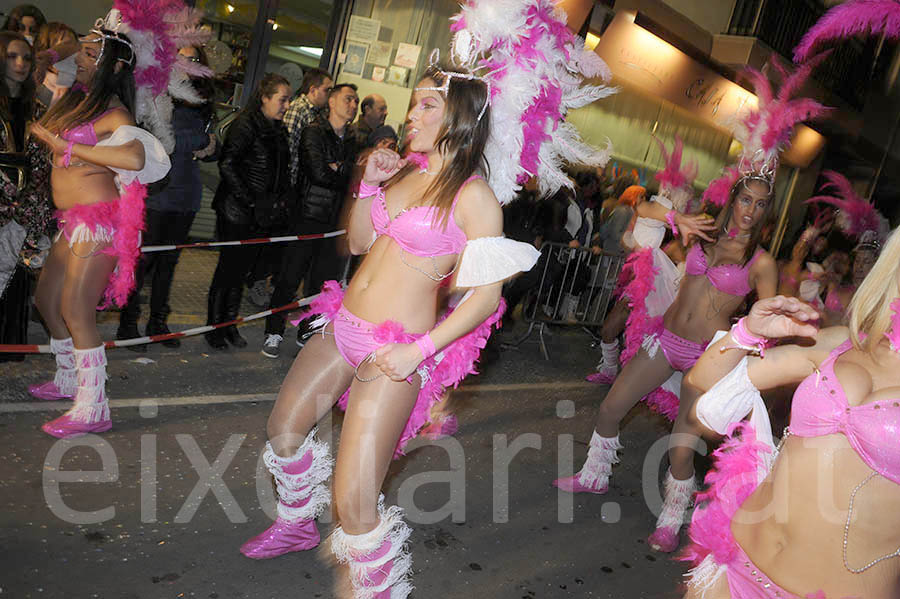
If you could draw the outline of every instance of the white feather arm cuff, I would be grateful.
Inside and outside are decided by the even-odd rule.
[[[749,414],[751,423],[754,427],[758,440],[774,448],[771,426],[765,405],[758,390],[749,379],[747,357],[745,356],[736,367],[721,379],[697,400],[696,413],[699,420],[703,425],[721,434],[726,434],[730,425],[742,420]]]
[[[171,167],[170,159],[159,140],[149,132],[138,127],[124,125],[117,128],[110,137],[95,144],[99,146],[116,146],[123,145],[133,140],[140,141],[144,148],[144,166],[140,171],[135,171],[110,167],[110,169],[117,173],[121,182],[128,185],[135,179],[144,184],[155,182],[165,177]]]
[[[473,287],[491,284],[505,279],[517,273],[531,270],[541,254],[530,244],[501,237],[483,237],[468,241],[463,252],[456,284],[460,287]]]

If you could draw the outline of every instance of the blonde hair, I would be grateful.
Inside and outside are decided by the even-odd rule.
[[[891,328],[892,315],[891,304],[900,294],[898,283],[900,256],[900,226],[890,236],[875,264],[854,295],[849,306],[850,318],[849,322],[851,339],[855,348],[871,353],[887,331]],[[867,339],[861,339],[861,334],[867,335]]]

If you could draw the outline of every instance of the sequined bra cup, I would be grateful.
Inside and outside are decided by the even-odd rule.
[[[900,398],[870,402],[855,406],[849,405],[843,388],[834,373],[834,364],[838,357],[852,348],[852,342],[848,340],[836,348],[821,365],[819,371],[806,378],[798,387],[792,402],[790,433],[802,437],[817,437],[832,434],[843,434],[859,456],[872,470],[900,485],[900,402]]]
[[[463,184],[453,201],[445,227],[440,226],[436,208],[432,206],[415,206],[402,210],[392,219],[389,215],[383,193],[373,201],[370,214],[376,236],[386,235],[395,241],[402,250],[419,257],[433,257],[461,253],[467,242],[467,237],[456,223],[453,214],[462,188],[471,181],[481,177],[474,175]]]
[[[685,265],[686,273],[690,275],[705,275],[714,288],[726,294],[743,297],[752,291],[749,283],[749,270],[764,250],[760,248],[744,267],[737,264],[723,264],[712,267],[708,266],[707,258],[700,244],[696,243],[688,252]]]
[[[98,138],[94,126],[97,121],[117,108],[111,108],[104,111],[89,121],[80,124],[64,131],[60,133],[60,137],[68,141],[81,144],[95,146],[98,142]]]

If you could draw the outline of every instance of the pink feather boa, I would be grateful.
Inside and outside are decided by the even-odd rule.
[[[653,262],[653,254],[651,248],[643,248],[632,253],[628,258],[623,266],[619,281],[620,286],[618,294],[627,299],[630,310],[629,316],[626,322],[624,347],[621,357],[621,363],[625,364],[632,359],[640,348],[646,336],[659,331],[661,324],[661,318],[649,318],[646,306],[646,299],[653,290],[655,278],[659,273]]]
[[[434,410],[445,398],[448,388],[456,388],[468,374],[478,374],[475,366],[481,351],[486,345],[493,328],[499,328],[506,307],[503,299],[496,311],[474,329],[445,348],[437,355],[422,362],[430,377],[420,390],[415,404],[395,449],[395,459],[405,455],[404,449],[410,440],[420,435],[431,439],[455,433],[458,427],[455,415],[435,414]],[[336,281],[326,281],[318,298],[311,303],[306,317],[319,316],[331,321],[335,318],[342,303],[344,291]],[[391,343],[410,343],[422,335],[406,333],[402,324],[395,321],[385,321],[377,326],[373,332],[375,341],[383,345]],[[349,393],[349,387],[337,402],[341,410],[346,410]],[[438,324],[450,315],[452,308],[441,315]]]
[[[55,212],[68,239],[78,225],[83,224],[93,234],[99,226],[108,231],[114,231],[113,243],[101,252],[116,257],[117,262],[104,293],[103,300],[98,309],[106,309],[111,305],[124,306],[135,286],[135,272],[141,253],[141,233],[145,228],[145,210],[146,186],[136,181],[124,186],[118,200],[111,202],[99,202],[87,205],[77,205],[68,210]]]
[[[707,473],[705,480],[708,490],[698,493],[696,500],[697,504],[688,532],[692,542],[678,558],[698,566],[710,553],[718,564],[728,564],[734,560],[738,546],[731,531],[731,521],[740,507],[758,486],[760,469],[765,465],[765,456],[772,451],[767,445],[756,440],[755,430],[749,423],[742,422],[731,425],[724,443],[712,453],[715,460],[715,467]]]
[[[662,415],[673,423],[677,417],[680,404],[680,397],[669,391],[659,386],[648,394],[642,399],[652,411]]]
[[[624,332],[625,341],[620,360],[623,365],[628,363],[636,354],[647,337],[661,333],[663,326],[663,316],[652,318],[647,315],[646,300],[654,288],[654,282],[660,271],[654,266],[652,249],[644,248],[631,253],[621,271],[617,293],[628,300],[630,311]],[[674,422],[680,405],[679,397],[662,387],[658,387],[642,398],[649,408]]]

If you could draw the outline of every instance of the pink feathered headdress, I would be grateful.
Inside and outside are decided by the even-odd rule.
[[[703,196],[704,200],[719,206],[726,204],[733,185],[741,180],[757,180],[765,183],[772,192],[781,153],[788,147],[793,129],[798,123],[823,116],[829,109],[813,99],[795,97],[815,67],[825,58],[824,54],[813,58],[790,73],[774,56],[769,63],[778,74],[782,82],[777,96],[767,76],[755,69],[747,68],[744,74],[753,85],[758,101],[758,107],[731,123],[734,137],[742,146],[742,152],[737,164],[727,168],[722,177],[711,183]]]
[[[547,197],[563,186],[571,188],[573,183],[562,169],[564,162],[604,167],[610,158],[611,146],[601,151],[584,143],[575,127],[564,120],[568,110],[584,106],[618,91],[607,85],[612,76],[608,67],[598,55],[584,47],[584,41],[571,33],[567,27],[565,14],[552,0],[469,0],[462,4],[460,13],[452,18],[452,56],[456,63],[471,72],[476,70],[485,73],[478,78],[486,82],[490,93],[491,134],[485,149],[485,157],[490,165],[489,182],[498,200],[505,204],[514,198],[517,190],[533,176],[537,176],[541,194]]]
[[[694,158],[683,165],[683,142],[679,135],[675,135],[674,145],[670,154],[664,143],[659,138],[653,137],[659,147],[660,153],[665,165],[664,169],[655,175],[656,180],[660,183],[660,195],[669,199],[677,210],[683,211],[690,200],[692,184],[698,173],[698,163]]]
[[[806,60],[828,41],[844,39],[859,35],[884,35],[892,40],[900,37],[900,4],[895,0],[852,0],[836,6],[827,11],[805,35],[794,51],[794,62],[800,63]]]
[[[830,194],[811,197],[805,203],[823,203],[836,207],[838,211],[835,222],[844,234],[854,239],[860,239],[865,237],[881,241],[886,237],[889,227],[886,219],[867,201],[855,192],[849,180],[841,174],[834,171],[825,171],[821,174],[827,181],[820,189],[820,193],[829,190]]]
[[[199,27],[202,11],[186,6],[182,0],[114,0],[114,7],[104,19],[99,19],[96,25],[128,36],[135,56],[134,76],[135,80],[135,121],[155,135],[168,153],[174,152],[175,138],[171,123],[174,98],[194,104],[204,103],[191,83],[190,76],[209,77],[213,74],[209,68],[192,62],[177,53],[179,48],[204,45],[212,33]]]

